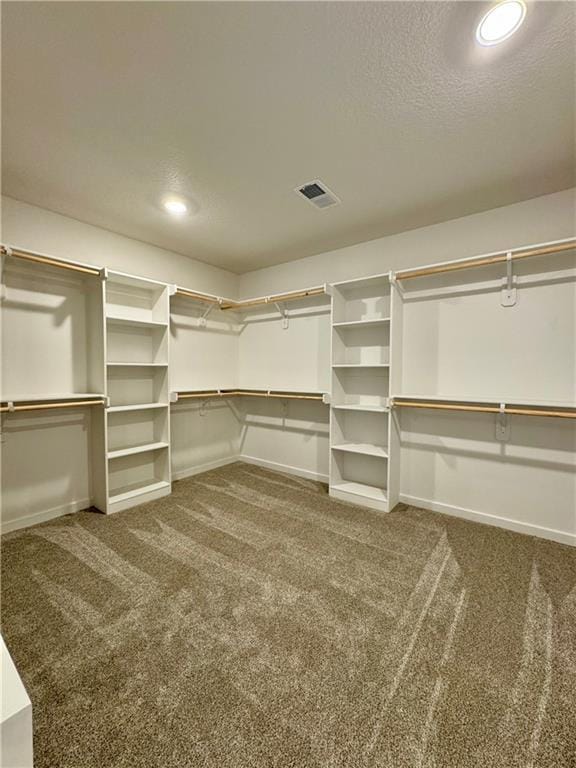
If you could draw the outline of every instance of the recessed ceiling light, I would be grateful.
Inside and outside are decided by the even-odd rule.
[[[173,199],[164,201],[163,205],[166,211],[173,215],[178,216],[184,215],[188,210],[187,205],[183,202],[179,200]]]
[[[516,32],[523,22],[526,14],[526,4],[521,0],[504,0],[490,9],[483,17],[478,25],[476,32],[476,38],[478,43],[483,46],[491,46],[499,44],[510,37]]]

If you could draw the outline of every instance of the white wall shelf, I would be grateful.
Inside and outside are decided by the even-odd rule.
[[[462,395],[451,395],[395,394],[393,398],[404,400],[455,403],[483,404],[504,403],[508,405],[529,406],[548,408],[576,408],[576,401],[548,400],[506,396],[499,395],[492,395],[484,397],[474,397]]]
[[[122,511],[128,508],[154,500],[170,493],[171,491],[171,486],[170,482],[163,480],[157,480],[142,485],[134,484],[125,486],[118,489],[109,497],[109,513]]]
[[[151,368],[149,367],[167,368],[169,363],[147,362],[128,362],[114,361],[112,362],[107,362],[107,367],[122,367]]]
[[[339,363],[332,366],[334,368],[388,368],[390,364],[386,363]]]
[[[336,482],[330,486],[330,495],[336,499],[354,504],[360,504],[382,512],[387,512],[389,506],[388,497],[385,489],[377,486],[352,481]]]
[[[372,404],[365,404],[346,403],[342,404],[332,404],[332,409],[350,411],[385,413],[389,412],[389,406],[385,405]]]
[[[107,410],[108,413],[113,413],[148,410],[154,409],[167,408],[169,407],[169,403],[143,403],[139,404],[134,404],[114,406],[109,407]]]
[[[343,444],[332,445],[332,450],[356,453],[384,458],[388,459],[388,454],[387,450],[384,446],[365,443],[341,443]]]
[[[153,328],[165,328],[168,324],[167,322],[141,319],[137,317],[133,318],[125,317],[121,315],[107,314],[106,316],[106,320],[109,325],[134,326]]]
[[[108,452],[107,456],[109,460],[115,459],[130,455],[131,455],[170,448],[169,443],[161,442],[152,443],[111,451]]]
[[[346,330],[347,329],[352,329],[366,327],[386,325],[390,323],[390,317],[386,318],[371,318],[333,323],[333,327]]]
[[[99,393],[68,393],[46,394],[35,394],[31,395],[23,394],[12,394],[4,395],[0,398],[0,402],[18,402],[27,403],[47,401],[54,402],[62,402],[87,399],[105,398],[103,391]]]

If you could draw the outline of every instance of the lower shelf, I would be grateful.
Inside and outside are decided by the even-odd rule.
[[[346,452],[355,453],[383,458],[388,458],[388,454],[387,449],[383,446],[366,443],[355,443],[350,442],[333,445],[331,449]]]
[[[109,497],[109,512],[116,512],[138,503],[142,503],[153,500],[169,493],[171,489],[171,484],[167,481],[161,480],[144,484],[140,484],[136,483],[116,489],[113,495]],[[146,498],[141,498],[135,502],[136,498],[146,496]]]
[[[330,495],[341,500],[363,505],[379,511],[388,512],[388,501],[386,492],[384,488],[356,482],[348,481],[343,481],[330,486]]]
[[[380,501],[387,501],[387,496],[385,490],[382,488],[361,483],[349,481],[345,481],[332,486],[331,485],[331,490],[337,490],[374,499]]]

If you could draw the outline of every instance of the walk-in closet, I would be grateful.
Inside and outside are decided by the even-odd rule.
[[[576,6],[571,0],[476,2],[179,2],[83,3],[74,1],[2,4],[2,184],[0,250],[0,510],[2,695],[0,768],[549,768],[576,765],[576,531]]]

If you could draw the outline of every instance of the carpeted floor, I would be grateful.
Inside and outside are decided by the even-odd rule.
[[[451,768],[558,768],[576,765],[576,552],[572,548],[411,508],[384,515],[330,500],[322,485],[239,463],[176,483],[172,496],[108,518],[87,511],[2,537],[2,630],[34,706],[36,768]]]

